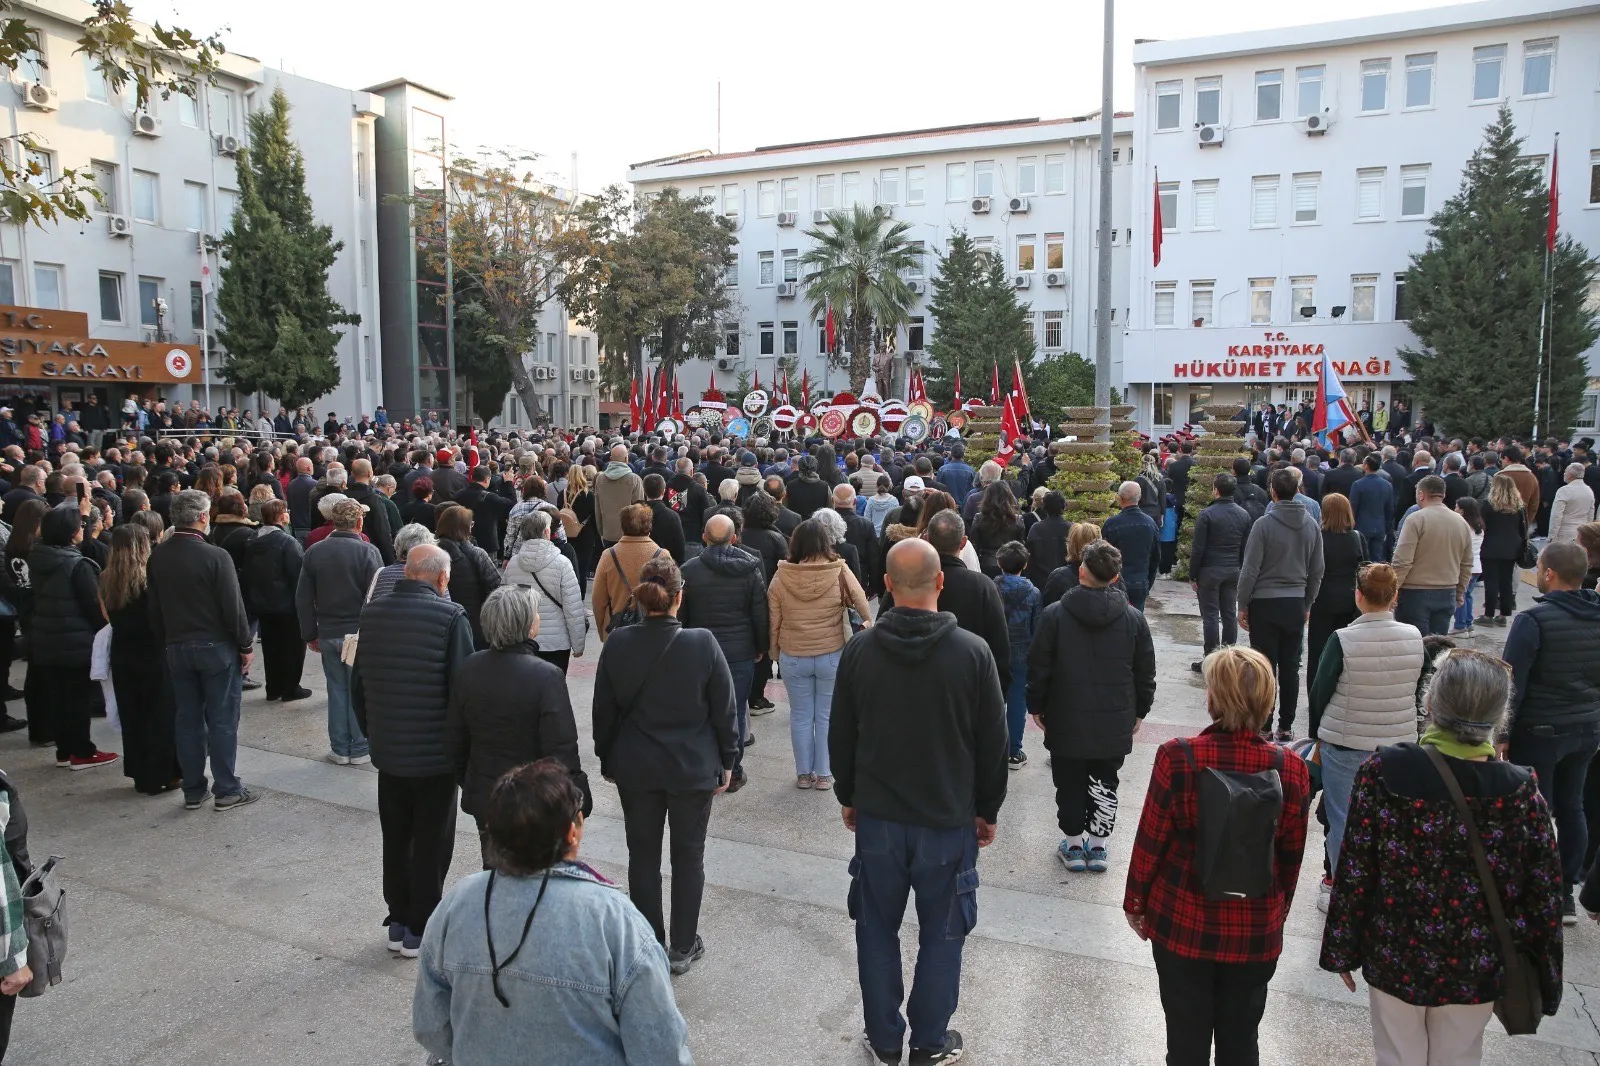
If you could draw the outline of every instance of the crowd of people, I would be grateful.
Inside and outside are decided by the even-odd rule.
[[[26,661],[21,717],[0,719],[77,771],[118,763],[90,734],[94,714],[118,714],[123,772],[141,794],[181,791],[186,810],[234,811],[258,799],[235,768],[242,691],[287,704],[306,698],[305,655],[315,652],[326,684],[329,761],[377,771],[386,946],[420,962],[414,1026],[429,1052],[463,1066],[536,1045],[541,1061],[690,1061],[669,981],[701,962],[705,847],[718,796],[739,792],[775,679],[785,694],[796,789],[832,794],[856,843],[848,905],[855,922],[866,1046],[881,1062],[954,1063],[965,1051],[954,1028],[963,940],[977,922],[978,850],[992,842],[1030,718],[1043,735],[1066,871],[1100,876],[1112,870],[1121,771],[1157,695],[1156,643],[1145,615],[1159,574],[1185,563],[1201,609],[1206,731],[1159,745],[1138,828],[1125,854],[1127,922],[1153,948],[1172,1063],[1251,1062],[1312,815],[1323,823],[1324,968],[1367,978],[1379,1063],[1476,1062],[1490,1006],[1507,988],[1494,914],[1503,910],[1551,1014],[1561,999],[1561,925],[1600,905],[1590,822],[1600,817],[1600,675],[1600,537],[1593,442],[1443,441],[1391,417],[1375,442],[1328,450],[1287,436],[1296,423],[1258,412],[1249,450],[1225,473],[1196,465],[1192,441],[1151,441],[1104,522],[1069,521],[1045,440],[1022,442],[1011,462],[970,464],[960,439],[772,442],[586,431],[458,435],[435,422],[235,415],[146,419],[136,404],[117,428],[0,450],[2,661]],[[585,766],[617,790],[628,849],[626,896],[578,856],[595,789]],[[582,752],[566,674],[596,647],[591,754]],[[446,890],[459,809],[476,821],[484,869]],[[915,988],[905,997],[898,933],[913,895],[921,928]],[[1533,570],[1540,595],[1517,611],[1517,569]],[[1206,471],[1212,501],[1190,513],[1187,485]],[[1506,625],[1503,650],[1464,645]]]

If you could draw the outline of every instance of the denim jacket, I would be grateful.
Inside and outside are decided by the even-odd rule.
[[[692,1066],[684,1022],[674,1002],[665,952],[645,919],[617,887],[581,862],[557,863],[521,951],[507,965],[540,888],[542,874],[529,877],[495,876],[492,908],[495,955],[502,963],[498,984],[511,1005],[502,1007],[493,990],[485,926],[485,894],[490,878],[486,871],[463,879],[448,892],[428,922],[422,944],[413,1007],[413,1035],[428,1052],[456,1066],[492,1066],[513,1061],[528,1066],[626,1066],[631,1063]]]
[[[1038,624],[1042,601],[1040,591],[1029,581],[1020,575],[1002,574],[993,579],[999,591],[1006,614],[1011,651],[1014,658],[1025,654],[1031,646]]]

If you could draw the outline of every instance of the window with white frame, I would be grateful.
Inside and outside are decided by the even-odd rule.
[[[359,263],[361,286],[365,288],[370,287],[371,263],[370,242],[364,239],[359,242]]]
[[[1374,274],[1352,275],[1351,282],[1351,301],[1349,311],[1351,322],[1374,322],[1376,317],[1376,297],[1378,276]]]
[[[1016,246],[1017,250],[1016,259],[1016,269],[1018,273],[1028,273],[1034,271],[1036,267],[1036,234],[1024,234],[1017,237]]]
[[[31,40],[33,46],[17,53],[15,71],[23,81],[37,81],[49,84],[48,70],[49,66],[43,48],[43,42],[38,32],[33,30],[23,30],[24,35]]]
[[[783,321],[782,326],[783,355],[798,355],[798,344],[799,330],[797,321]]]
[[[99,289],[100,321],[120,324],[123,320],[123,301],[124,275],[102,270],[99,274]]]
[[[1030,340],[1030,349],[1036,352],[1039,347],[1039,331],[1037,321],[1037,315],[1030,310],[1025,315],[1025,320]]]
[[[198,128],[200,124],[199,88],[193,81],[186,82],[187,91],[175,93],[174,98],[180,123],[189,128]]]
[[[100,61],[94,57],[86,54],[84,57],[86,73],[86,96],[93,101],[103,103],[110,103],[111,95],[109,82],[100,66]]]
[[[995,255],[994,243],[994,238],[990,236],[982,236],[973,239],[974,252],[991,256]]]
[[[1171,80],[1156,83],[1155,89],[1156,101],[1156,131],[1172,131],[1180,128],[1181,120],[1181,97],[1183,84],[1181,80]]]
[[[925,344],[925,319],[921,316],[913,316],[908,320],[907,331],[907,350],[912,352],[923,351]]]
[[[21,302],[17,299],[16,282],[16,274],[17,264],[13,261],[0,261],[0,304],[15,306]]]
[[[132,174],[132,202],[134,219],[141,222],[159,223],[159,176],[149,171],[134,170]]]
[[[1045,270],[1057,271],[1064,269],[1064,233],[1048,233],[1044,234],[1045,252]]]
[[[1436,53],[1409,54],[1406,58],[1405,107],[1409,109],[1431,107],[1433,103],[1433,88]]]
[[[898,168],[887,168],[879,171],[877,202],[884,205],[898,205],[900,196],[900,173]]]
[[[714,210],[716,205],[717,191],[715,185],[709,186],[701,186],[698,190],[698,199],[707,210]]]
[[[722,188],[722,212],[725,216],[734,217],[738,216],[740,212],[740,203],[739,186],[735,184],[724,184]]]
[[[30,148],[25,150],[25,156],[30,178],[33,184],[41,188],[48,188],[54,184],[56,179],[56,170],[53,155],[49,150]]]
[[[968,199],[968,172],[966,163],[948,163],[946,167],[946,202],[960,202]]]
[[[1193,230],[1211,230],[1217,228],[1218,181],[1214,179],[1193,181],[1192,186],[1193,194],[1192,199],[1193,209],[1192,226]]]
[[[151,277],[138,277],[139,309],[141,325],[151,328],[162,328],[163,316],[160,308],[162,279]]]
[[[1422,218],[1428,215],[1428,186],[1430,165],[1419,165],[1403,166],[1400,170],[1401,185],[1400,218]]]
[[[235,95],[232,90],[214,85],[207,88],[209,118],[212,132],[217,134],[236,135]],[[426,144],[417,147],[429,148]],[[431,150],[438,151],[436,146]]]
[[[926,167],[920,166],[908,166],[905,173],[906,183],[906,204],[911,205],[919,205],[925,202],[925,195]]]
[[[1282,106],[1283,70],[1258,71],[1255,76],[1255,118],[1257,122],[1278,120],[1281,116]]]
[[[776,180],[763,180],[757,182],[757,213],[759,217],[768,217],[774,215],[777,210],[777,202],[778,184]]]
[[[1310,317],[1306,312],[1307,308],[1315,309],[1315,288],[1316,278],[1312,276],[1290,277],[1291,292],[1290,309],[1291,322]]]
[[[834,210],[838,207],[837,194],[836,175],[830,174],[819,174],[815,180],[815,201],[817,210],[828,211]]]
[[[922,240],[908,241],[908,247],[910,252],[911,264],[907,271],[906,276],[908,280],[922,280],[925,276],[925,244]]]
[[[184,188],[185,223],[188,230],[200,232],[208,230],[207,207],[207,188],[205,184],[185,181]]]
[[[786,282],[799,282],[799,253],[797,249],[784,249],[781,256],[782,280]]]
[[[1215,280],[1198,280],[1190,283],[1191,301],[1190,324],[1198,328],[1214,325],[1215,287]]]
[[[795,177],[781,179],[780,186],[780,210],[787,212],[798,212],[800,201],[799,179]]]
[[[1175,313],[1176,281],[1159,281],[1154,283],[1152,310],[1152,322],[1155,327],[1170,327],[1175,325]]]
[[[1032,196],[1038,194],[1038,156],[1026,156],[1017,158],[1016,169],[1016,175],[1017,195],[1022,196]]]
[[[741,334],[739,328],[735,325],[725,326],[723,333],[723,348],[727,355],[737,357],[740,353]]]
[[[1394,321],[1408,321],[1411,317],[1405,297],[1406,293],[1406,276],[1404,272],[1394,274]]]
[[[1064,347],[1063,338],[1063,328],[1064,312],[1059,310],[1048,310],[1043,313],[1044,325],[1044,346],[1046,350],[1060,349]]]
[[[1366,113],[1376,113],[1386,111],[1388,107],[1388,93],[1390,70],[1390,59],[1365,60],[1361,65],[1361,112]]]
[[[1178,198],[1179,182],[1164,182],[1158,184],[1157,188],[1160,207],[1162,230],[1166,232],[1172,232],[1178,230]]]
[[[766,287],[774,284],[775,253],[771,251],[759,251],[758,256],[758,286]]]
[[[1523,69],[1522,94],[1526,96],[1545,95],[1551,93],[1553,85],[1553,66],[1557,41],[1553,38],[1523,42]]]
[[[1592,150],[1590,154],[1590,166],[1591,170],[1589,186],[1588,201],[1591,205],[1600,204],[1600,151]]]
[[[36,263],[33,268],[34,305],[48,309],[62,309],[62,267],[58,265]]]
[[[762,322],[758,324],[759,354],[765,356],[771,356],[775,354],[775,324],[771,322]]]
[[[1251,198],[1251,226],[1257,228],[1278,226],[1278,195],[1280,179],[1276,174],[1269,176],[1257,176],[1252,179]]]
[[[1370,221],[1381,220],[1383,216],[1384,187],[1386,180],[1386,167],[1357,169],[1356,217],[1358,221]]]
[[[1222,80],[1220,76],[1204,77],[1195,80],[1195,122],[1200,125],[1215,125],[1220,123],[1220,107]]]
[[[107,213],[118,213],[120,198],[118,194],[118,169],[117,164],[100,160],[90,160],[90,174],[96,191],[100,194],[98,202],[94,206],[94,210]]]
[[[995,165],[993,160],[978,160],[973,165],[973,195],[988,197],[994,195],[994,177]]]
[[[1318,222],[1318,206],[1320,186],[1320,173],[1301,173],[1293,175],[1293,223],[1298,224],[1311,224]]]
[[[841,206],[847,208],[861,203],[861,176],[859,171],[850,171],[841,173]]]
[[[216,189],[217,212],[219,223],[218,229],[227,229],[231,228],[238,204],[238,191],[227,189]]]
[[[732,252],[729,257],[724,269],[723,284],[729,287],[737,287],[739,279],[739,252]]]
[[[1048,154],[1043,157],[1044,179],[1044,193],[1048,195],[1064,193],[1066,188],[1065,169],[1065,154]]]
[[[1258,325],[1272,323],[1272,301],[1275,278],[1251,278],[1250,283],[1249,303],[1250,323]]]
[[[1473,102],[1498,102],[1502,97],[1503,74],[1507,47],[1503,44],[1475,48],[1473,54]]]
[[[1297,94],[1297,117],[1303,118],[1321,113],[1323,109],[1323,85],[1325,68],[1320,65],[1296,68]]]

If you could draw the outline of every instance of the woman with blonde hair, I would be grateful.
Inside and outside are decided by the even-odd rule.
[[[1083,550],[1090,544],[1101,539],[1101,526],[1088,522],[1078,522],[1073,524],[1067,538],[1067,555],[1065,564],[1052,571],[1042,591],[1041,600],[1041,610],[1060,600],[1069,590],[1077,585]]]
[[[568,537],[577,556],[577,575],[581,592],[587,592],[589,578],[597,566],[600,543],[595,521],[595,498],[593,493],[591,468],[575,463],[568,469],[565,508],[574,514],[581,525],[577,535]]]
[[[1479,622],[1484,625],[1506,626],[1515,609],[1515,569],[1528,538],[1529,517],[1515,479],[1501,472],[1491,479],[1487,506],[1482,513],[1484,539],[1480,551],[1484,592],[1484,613]]]
[[[1140,938],[1151,942],[1166,1025],[1168,1063],[1210,1062],[1214,1038],[1218,1063],[1258,1062],[1258,1027],[1266,1005],[1267,988],[1283,948],[1283,928],[1302,860],[1309,811],[1310,781],[1306,766],[1295,753],[1261,738],[1277,701],[1273,666],[1260,651],[1225,645],[1205,658],[1202,669],[1211,724],[1197,736],[1169,741],[1158,747],[1131,860],[1123,906],[1128,924]],[[1263,855],[1261,869],[1272,873],[1253,884],[1205,880],[1212,852],[1202,849],[1200,781],[1211,770],[1263,792],[1276,787],[1281,798],[1268,861]]]
[[[278,498],[271,486],[265,483],[257,483],[250,490],[247,506],[249,520],[259,525],[262,521],[261,508],[264,503]]]
[[[149,624],[147,569],[153,539],[142,523],[132,522],[114,527],[107,565],[100,577],[99,595],[112,629],[110,661],[114,694],[122,726],[125,776],[132,779],[135,790],[150,796],[173,790],[181,782],[175,748],[175,709],[165,664],[164,647]]]

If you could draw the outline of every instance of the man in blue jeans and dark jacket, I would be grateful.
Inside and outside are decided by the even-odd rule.
[[[944,577],[938,552],[925,541],[910,538],[888,552],[885,581],[896,605],[846,644],[838,669],[828,745],[844,824],[857,835],[847,907],[855,923],[866,1042],[879,1062],[900,1063],[907,1025],[899,933],[909,895],[915,892],[919,931],[916,977],[908,1003],[911,1064],[950,1063],[962,1057],[962,1035],[947,1026],[958,1002],[963,941],[977,923],[977,850],[993,842],[998,812],[1007,790],[1007,727],[999,672],[987,642],[959,627],[953,615],[936,610]]]

